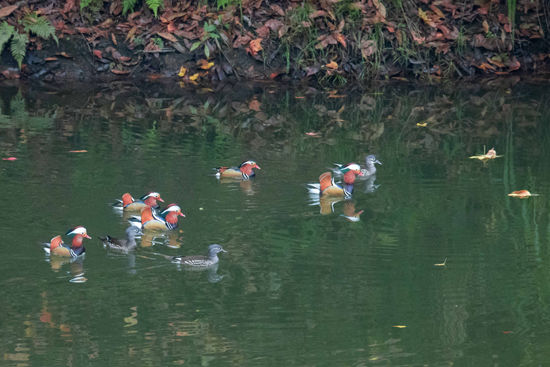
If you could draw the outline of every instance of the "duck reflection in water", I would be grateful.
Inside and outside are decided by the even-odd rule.
[[[157,232],[144,232],[141,238],[141,247],[151,247],[157,245],[165,245],[171,248],[181,248],[182,243],[177,232],[172,231],[172,232],[159,233]]]
[[[238,183],[241,190],[241,191],[247,195],[253,195],[255,194],[255,190],[253,188],[253,180],[251,180],[251,179],[238,181],[234,179],[221,178],[219,181],[222,184],[236,185]]]

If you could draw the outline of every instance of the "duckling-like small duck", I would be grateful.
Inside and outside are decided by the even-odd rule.
[[[127,212],[138,212],[147,206],[156,209],[160,207],[157,201],[164,202],[159,193],[157,192],[151,192],[136,200],[134,199],[131,194],[127,193],[122,195],[122,200],[118,199],[113,205],[113,208]]]
[[[250,178],[255,176],[255,172],[254,169],[261,169],[255,161],[249,160],[242,163],[237,167],[216,167],[216,176],[218,179],[223,178],[236,178],[246,180]]]
[[[178,225],[178,216],[186,217],[181,211],[181,208],[176,204],[169,204],[165,210],[158,214],[149,207],[142,208],[141,217],[133,217],[129,219],[130,224],[144,230],[148,229],[153,230],[174,230]]]
[[[217,254],[220,252],[228,252],[223,249],[221,245],[217,244],[213,244],[208,247],[208,255],[204,256],[200,255],[190,256],[177,256],[172,258],[172,261],[178,263],[189,266],[196,267],[210,267],[216,265],[219,261]]]
[[[344,186],[342,187],[336,184],[332,176],[331,172],[325,172],[319,176],[319,184],[313,183],[308,184],[308,192],[312,195],[318,195],[324,197],[326,196],[350,198],[353,191],[353,186],[355,182],[357,175],[359,175],[361,170],[360,166],[354,163],[350,163],[339,170],[344,174],[343,179]]]
[[[67,231],[66,235],[73,236],[71,246],[66,245],[63,241],[60,234],[52,238],[49,243],[44,243],[44,251],[48,254],[54,256],[67,257],[76,258],[85,254],[85,248],[82,244],[84,238],[92,239],[87,233],[86,227],[78,226]]]
[[[135,238],[143,233],[141,231],[138,227],[131,226],[126,229],[126,239],[118,239],[107,235],[104,237],[98,237],[103,242],[104,246],[110,249],[123,252],[128,252],[132,250],[137,246]]]
[[[366,164],[365,168],[361,168],[357,178],[367,178],[372,176],[376,174],[377,169],[375,165],[376,164],[382,165],[382,163],[377,159],[375,155],[371,154],[366,156],[365,160]],[[334,174],[339,175],[346,173],[341,171],[345,167],[341,164],[334,164],[338,167],[334,169]]]

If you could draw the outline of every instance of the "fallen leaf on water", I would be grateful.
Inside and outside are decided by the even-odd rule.
[[[319,138],[321,134],[318,132],[306,132],[305,135],[313,137]]]
[[[85,153],[89,151],[86,150],[72,150],[68,152],[72,153]]]
[[[439,266],[443,267],[441,266],[446,266],[446,264],[447,258],[445,258],[443,263],[435,263],[434,266]]]
[[[178,74],[179,77],[184,77],[187,71],[187,69],[185,67],[181,66]]]
[[[328,68],[333,70],[338,69],[338,65],[335,61],[331,61],[331,62],[325,65]]]
[[[196,73],[192,75],[189,78],[190,81],[196,81],[198,79],[199,75],[200,74]]]
[[[492,148],[487,153],[482,155],[476,155],[468,157],[471,159],[476,159],[484,161],[485,160],[494,159],[500,157],[502,157],[502,155],[497,155],[495,150],[496,149]]]
[[[408,326],[404,325],[395,325],[391,327],[398,328],[405,328]]]
[[[15,157],[8,157],[6,158],[2,158],[2,160],[7,161],[14,161],[18,159]]]
[[[427,126],[427,122],[418,122],[420,123],[416,123],[416,126],[422,127],[426,127]]]
[[[528,190],[516,190],[518,191],[513,191],[513,192],[508,194],[508,196],[513,197],[517,197],[523,199],[523,198],[527,198],[531,196],[539,196],[539,194],[530,193]]]

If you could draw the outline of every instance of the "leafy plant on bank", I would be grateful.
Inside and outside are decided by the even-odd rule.
[[[103,0],[80,0],[80,10],[88,9],[93,12],[99,11],[103,5]],[[153,11],[155,17],[158,17],[158,10],[163,7],[163,0],[144,0],[145,4],[147,5],[149,9]],[[139,0],[123,0],[122,4],[123,8],[122,11],[125,16],[129,12],[133,12]]]
[[[215,23],[205,22],[203,26],[203,34],[199,41],[194,42],[191,47],[190,52],[194,51],[202,45],[204,45],[204,53],[207,59],[210,58],[210,47],[214,47],[210,44],[210,40],[214,42],[219,50],[221,50],[221,46],[219,41],[222,37],[221,33],[218,29]]]
[[[23,27],[24,32],[18,32],[14,26],[10,25],[4,20],[0,25],[0,55],[4,47],[11,38],[10,49],[12,55],[18,64],[20,69],[26,52],[26,48],[29,41],[29,34],[32,33],[41,38],[46,40],[52,37],[58,45],[58,39],[55,34],[55,29],[52,25],[49,20],[44,17],[39,16],[35,13],[29,13],[23,17],[20,23]]]

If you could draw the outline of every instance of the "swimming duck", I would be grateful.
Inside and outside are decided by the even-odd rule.
[[[166,209],[159,214],[152,210],[152,208],[147,206],[141,211],[141,217],[137,217],[135,216],[129,219],[130,224],[142,229],[161,230],[172,230],[178,227],[178,216],[186,217],[181,211],[181,208],[175,204],[170,204]]]
[[[344,174],[343,178],[344,186],[342,187],[336,184],[332,176],[331,172],[325,172],[319,176],[319,183],[308,184],[308,190],[310,194],[319,195],[323,197],[327,196],[348,198],[352,196],[353,187],[357,175],[359,175],[361,170],[360,166],[354,163],[350,163],[339,170]]]
[[[135,240],[136,236],[142,235],[140,228],[133,226],[131,226],[126,229],[126,239],[117,239],[108,235],[104,237],[98,237],[103,242],[104,246],[117,251],[127,252],[134,249],[137,245]]]
[[[118,199],[113,205],[115,209],[127,211],[139,211],[148,206],[156,209],[160,207],[157,201],[164,202],[159,193],[157,192],[151,192],[136,200],[128,193],[122,194],[122,200]]]
[[[208,247],[208,255],[206,256],[199,255],[191,256],[177,256],[172,258],[172,261],[185,265],[196,267],[210,267],[216,265],[219,261],[217,254],[220,252],[228,252],[223,249],[221,245],[217,244],[213,244]]]
[[[223,178],[240,178],[244,180],[248,180],[251,177],[255,176],[254,168],[261,169],[255,161],[249,160],[242,163],[237,167],[220,167],[216,168],[216,176],[218,179]]]
[[[66,245],[63,241],[60,235],[56,236],[51,239],[49,243],[44,243],[44,250],[47,254],[56,256],[77,258],[85,253],[85,248],[82,244],[83,238],[92,239],[87,233],[86,228],[81,226],[78,226],[70,230],[65,234],[69,236],[74,236],[71,243],[71,246]]]
[[[375,157],[377,156],[370,154],[372,155],[367,155],[365,159],[366,164],[365,168],[361,168],[359,175],[358,173],[358,178],[366,178],[372,176],[376,173],[377,169],[375,165],[376,164],[382,165],[382,163]],[[334,164],[338,167],[334,170],[335,174],[344,174],[344,172],[342,172],[342,167],[345,167],[341,164]]]

